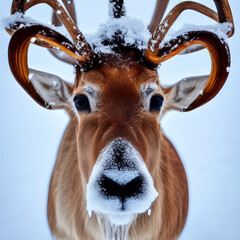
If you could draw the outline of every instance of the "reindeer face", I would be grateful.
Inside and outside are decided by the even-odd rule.
[[[78,156],[79,170],[82,175],[84,195],[86,194],[86,206],[90,216],[92,211],[105,216],[112,222],[116,224],[126,224],[131,222],[137,214],[145,212],[151,205],[158,195],[161,201],[161,187],[164,180],[159,173],[161,162],[160,152],[162,135],[159,120],[162,114],[169,109],[179,109],[189,106],[204,87],[209,77],[207,76],[185,79],[166,89],[161,87],[158,79],[157,72],[146,68],[140,64],[132,62],[128,65],[124,61],[122,65],[112,65],[103,63],[88,72],[77,72],[74,88],[61,79],[53,75],[31,70],[29,76],[34,87],[43,100],[53,107],[74,110],[78,123],[76,127],[76,136],[77,146],[76,155]],[[73,89],[71,93],[68,89]]]
[[[158,195],[153,182],[153,177],[157,169],[155,164],[160,150],[160,138],[158,118],[160,114],[163,101],[163,93],[159,85],[158,79],[156,71],[152,71],[138,65],[130,67],[124,66],[122,68],[108,67],[104,66],[88,73],[84,73],[80,76],[79,85],[76,90],[76,96],[86,96],[87,103],[83,102],[83,106],[90,106],[90,108],[85,110],[79,109],[78,144],[80,170],[84,176],[87,183],[87,188],[86,192],[87,200],[87,208],[90,215],[92,211],[107,215],[110,221],[117,224],[125,224],[132,220],[135,214],[145,212]]]

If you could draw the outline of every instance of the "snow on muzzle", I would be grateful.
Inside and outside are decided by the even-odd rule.
[[[117,138],[109,143],[101,152],[93,169],[88,183],[86,196],[87,200],[87,210],[91,218],[92,212],[93,211],[98,214],[104,215],[114,224],[121,225],[130,223],[137,214],[145,212],[150,208],[151,204],[156,198],[158,194],[153,184],[153,180],[139,152],[133,147],[131,143],[122,138]]]

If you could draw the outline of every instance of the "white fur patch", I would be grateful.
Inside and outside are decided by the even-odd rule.
[[[149,110],[150,100],[155,91],[158,89],[158,86],[156,82],[152,82],[148,84],[142,84],[140,87],[140,94],[142,98],[143,105],[145,109],[145,110]]]
[[[131,223],[138,214],[147,211],[158,195],[158,193],[154,187],[153,180],[139,152],[133,147],[131,143],[121,138],[117,138],[107,145],[102,151],[92,171],[87,187],[86,199],[87,201],[87,210],[91,218],[91,216],[93,211],[98,214],[104,215],[112,223],[118,225],[123,225]],[[121,185],[131,181],[131,180],[140,175],[144,178],[144,193],[138,196],[127,198],[124,206],[126,207],[122,210],[122,204],[119,198],[115,197],[106,198],[101,193],[98,182],[102,174],[106,175]],[[116,147],[119,143],[119,149],[124,145],[124,159],[129,167],[118,170],[112,159],[114,154],[113,146]]]
[[[100,89],[96,86],[92,84],[86,84],[83,88],[83,90],[87,96],[89,100],[92,112],[93,111],[98,111],[98,107],[97,106],[99,98],[99,93]]]

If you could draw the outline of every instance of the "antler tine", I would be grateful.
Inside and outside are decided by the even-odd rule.
[[[218,22],[219,20],[217,13],[215,12],[211,9],[199,3],[188,1],[184,2],[182,2],[175,6],[168,14],[162,22],[161,25],[160,23],[149,41],[149,45],[151,45],[154,53],[157,55],[159,45],[162,41],[171,27],[182,12],[189,9],[194,10],[203,14]]]
[[[228,0],[214,0],[214,2],[216,6],[219,18],[219,22],[221,23],[228,22],[232,24],[232,28],[231,29],[228,33],[228,37],[232,37],[234,33],[234,23],[230,6],[228,2]]]
[[[148,49],[153,52],[154,52],[154,55],[157,55],[159,50],[159,46],[162,41],[173,24],[179,16],[184,10],[190,9],[201,13],[209,17],[217,22],[223,23],[224,22],[228,22],[232,23],[232,28],[228,33],[228,37],[232,36],[234,32],[234,25],[232,15],[229,4],[227,0],[214,0],[216,6],[218,11],[218,15],[216,12],[209,8],[201,4],[195,2],[189,1],[184,2],[180,3],[173,8],[158,27],[157,28],[153,34],[149,41],[149,45]],[[151,50],[149,49],[150,47],[151,45]]]
[[[153,33],[156,29],[157,27],[160,23],[162,19],[168,5],[169,1],[170,0],[158,0],[156,5],[155,9],[151,22],[148,27],[150,32]]]
[[[12,4],[11,14],[13,14],[18,11],[24,13],[31,7],[40,3],[45,3],[49,5],[53,9],[64,25],[72,38],[75,44],[78,54],[80,54],[84,62],[92,61],[94,54],[91,47],[88,43],[72,18],[66,9],[64,4],[62,4],[62,1],[54,0],[14,0]]]
[[[124,4],[124,0],[110,0],[110,4],[109,15],[114,17],[115,18],[122,18],[120,17],[125,16],[126,11],[125,10]]]
[[[232,15],[228,1],[222,1],[214,0],[218,13],[218,19],[220,23],[227,22],[228,22],[232,23],[232,27],[230,31],[229,30],[228,35],[229,39],[234,33],[234,24]],[[194,52],[201,50],[205,48],[203,45],[200,45],[196,46],[190,47],[186,49],[182,52],[179,54],[186,54]]]
[[[76,63],[75,59],[74,59],[69,55],[64,52],[61,51],[61,52],[57,49],[52,48],[48,48],[49,52],[55,57],[60,60],[73,65]],[[73,21],[77,24],[75,8],[74,4],[74,0],[62,0],[65,6]],[[57,15],[53,9],[52,16],[52,24],[55,26],[61,26],[62,24],[62,23]]]
[[[63,3],[75,24],[77,24],[76,15],[74,3],[74,0],[62,0]],[[57,15],[54,11],[53,9],[52,18],[52,24],[56,26],[61,26],[62,24],[62,23],[59,19]]]

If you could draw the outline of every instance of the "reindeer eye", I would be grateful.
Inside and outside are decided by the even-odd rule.
[[[85,111],[90,112],[90,106],[89,101],[87,97],[88,96],[86,96],[82,94],[78,94],[80,95],[76,95],[73,100],[74,100],[75,104],[76,107],[78,111]]]
[[[160,95],[156,95],[152,96],[152,97],[150,101],[150,111],[160,111],[163,103],[163,97]]]

